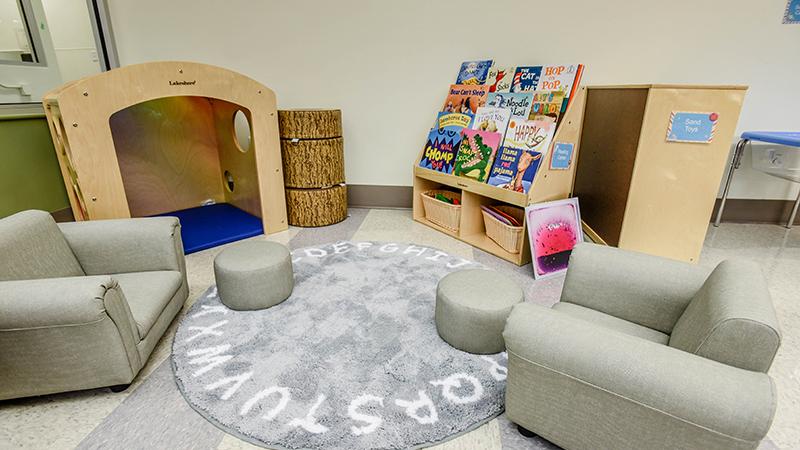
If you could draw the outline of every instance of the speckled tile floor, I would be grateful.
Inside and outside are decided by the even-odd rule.
[[[148,363],[126,392],[116,393],[101,389],[0,402],[0,449],[137,448],[225,450],[257,448],[223,432],[203,419],[186,404],[175,386],[168,360],[175,328],[182,312],[156,347]],[[769,373],[776,381],[779,397],[778,410],[768,437],[762,442],[760,449],[800,449],[800,226],[792,231],[776,225],[750,225],[724,224],[719,228],[710,227],[699,264],[711,267],[723,259],[738,257],[748,258],[760,262],[766,275],[783,333],[783,344]],[[288,231],[267,237],[262,236],[251,239],[267,239],[283,243],[293,249],[343,240],[363,240],[408,242],[439,248],[452,254],[472,259],[510,274],[524,287],[528,301],[549,305],[557,301],[564,277],[537,282],[532,281],[530,266],[518,267],[412,221],[410,210],[351,209],[349,219],[334,226],[312,229],[292,228]],[[552,449],[557,448],[540,439],[527,439],[517,433],[513,425],[502,416],[475,430],[440,445],[436,449]],[[212,260],[222,247],[189,255],[186,260],[191,294],[183,311],[213,282]]]

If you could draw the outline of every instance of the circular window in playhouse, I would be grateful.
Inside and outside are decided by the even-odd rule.
[[[235,182],[233,177],[231,173],[227,170],[225,170],[223,176],[224,174],[224,179],[225,185],[227,189],[229,192],[233,192],[235,188]]]
[[[249,119],[245,112],[241,110],[237,110],[233,115],[234,140],[239,150],[245,152],[250,149],[252,133]]]

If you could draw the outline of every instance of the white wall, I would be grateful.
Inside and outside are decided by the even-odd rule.
[[[750,84],[738,130],[800,128],[797,111],[800,104],[800,25],[780,25],[786,0],[674,0],[670,2],[651,0],[579,0],[568,2],[509,0],[406,0],[402,1],[312,0],[283,1],[273,0],[171,0],[108,0],[121,64],[158,60],[192,60],[228,67],[253,77],[276,91],[280,108],[307,107],[342,108],[344,118],[347,180],[351,184],[411,185],[411,167],[461,61],[489,57],[504,64],[586,63],[585,84],[663,83]],[[764,175],[741,172],[731,197],[788,198],[795,194],[785,182]]]

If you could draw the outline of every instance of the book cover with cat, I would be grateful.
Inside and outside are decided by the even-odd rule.
[[[543,67],[541,66],[520,66],[515,69],[510,91],[513,92],[527,92],[536,90],[542,73]]]
[[[525,150],[518,148],[503,146],[498,150],[487,182],[491,185],[517,192],[528,193],[543,158],[540,152]]]
[[[501,143],[504,136],[511,117],[511,111],[508,109],[492,107],[486,107],[478,108],[471,126],[472,129],[495,132],[499,132],[501,135]]]
[[[565,97],[565,92],[556,90],[557,91],[534,91],[533,94],[532,106],[529,119],[534,120],[548,120],[557,123]]]
[[[475,114],[478,108],[486,105],[489,86],[483,85],[451,85],[449,89],[447,97],[441,111],[451,113],[453,112]]]
[[[435,127],[430,131],[423,151],[423,155],[419,165],[421,167],[445,173],[451,173],[453,169],[455,158],[461,138],[461,131],[472,124],[473,118],[472,114],[438,112]]]
[[[470,178],[480,182],[485,182],[491,169],[494,158],[501,141],[500,133],[479,130],[463,129],[461,135],[461,141],[454,165],[453,175]]]
[[[565,95],[565,99],[562,105],[561,112],[565,112],[574,95],[575,91],[579,85],[583,70],[583,64],[573,64],[571,65],[548,65],[543,67],[537,88],[538,90],[547,91],[562,91]]]
[[[549,148],[555,133],[556,125],[554,122],[542,120],[534,120],[512,117],[509,123],[503,143],[503,147],[511,147],[540,153],[543,155],[547,154]]]
[[[512,80],[515,67],[504,67],[492,66],[489,71],[486,83],[489,87],[489,92],[509,92],[510,90]]]
[[[469,85],[480,85],[486,83],[489,70],[493,63],[493,60],[482,60],[478,61],[471,61],[463,62],[461,66],[456,80],[456,84]]]
[[[486,106],[509,109],[512,117],[528,118],[529,116],[532,105],[533,93],[531,92],[511,93],[501,92],[489,93],[486,102]]]

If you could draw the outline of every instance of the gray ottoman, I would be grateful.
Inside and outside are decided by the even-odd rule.
[[[227,307],[237,310],[253,310],[267,308],[280,303],[287,299],[293,290],[294,282],[290,251],[283,245],[266,241],[252,241],[237,244],[223,250],[214,260],[214,269],[219,298]]]
[[[470,353],[483,354],[499,353],[506,350],[502,334],[507,319],[513,306],[524,301],[523,291],[511,278],[496,271],[484,270],[465,270],[448,274],[438,282],[435,311],[435,322],[439,335],[453,347]]]

